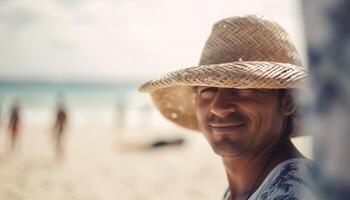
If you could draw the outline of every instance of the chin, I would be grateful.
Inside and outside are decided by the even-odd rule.
[[[246,150],[242,145],[240,142],[235,142],[224,140],[226,141],[221,141],[216,143],[212,145],[213,151],[218,155],[222,157],[229,157],[234,158],[232,157],[237,157],[241,156],[245,154]]]

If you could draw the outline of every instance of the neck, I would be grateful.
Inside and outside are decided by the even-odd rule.
[[[291,142],[289,139],[284,141],[265,149],[257,155],[251,156],[242,156],[231,158],[223,157],[223,160],[227,175],[229,184],[229,188],[231,192],[231,198],[236,199],[248,199],[251,194],[253,194],[273,168],[283,161],[293,158],[302,157],[302,156]]]

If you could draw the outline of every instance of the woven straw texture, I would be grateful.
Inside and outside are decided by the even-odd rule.
[[[254,16],[247,16],[245,17],[234,17],[225,19],[218,22],[213,26],[213,30],[207,41],[203,50],[199,65],[169,73],[155,80],[151,80],[140,86],[139,90],[143,92],[149,92],[156,106],[166,118],[184,127],[196,130],[198,130],[198,126],[195,111],[195,95],[193,91],[193,86],[205,86],[222,87],[243,89],[248,88],[263,88],[267,89],[290,88],[300,88],[307,78],[307,71],[302,65],[299,56],[286,31],[276,23]]]

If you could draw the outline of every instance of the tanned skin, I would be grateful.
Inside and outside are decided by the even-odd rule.
[[[195,87],[196,96],[196,113],[199,125],[201,130],[213,149],[215,153],[222,157],[228,178],[229,188],[231,192],[231,199],[248,199],[261,184],[272,169],[280,163],[291,158],[303,157],[291,142],[288,136],[287,119],[296,111],[296,105],[292,98],[291,91],[287,90],[280,96],[280,90],[264,89],[241,89],[209,87]]]

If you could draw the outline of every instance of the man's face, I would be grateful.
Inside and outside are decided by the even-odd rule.
[[[257,89],[239,89],[227,88],[205,87],[196,87],[195,90],[197,94],[196,101],[198,123],[200,128],[216,153],[221,156],[226,157],[233,157],[245,155],[255,155],[278,140],[282,135],[281,130],[283,126],[283,119],[285,115],[279,98],[277,90]]]

